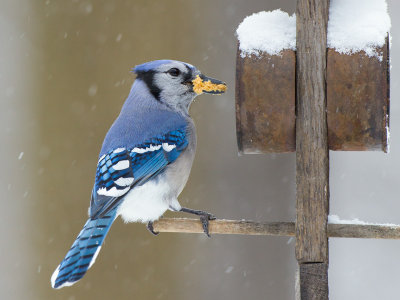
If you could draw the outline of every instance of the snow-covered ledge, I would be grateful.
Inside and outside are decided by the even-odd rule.
[[[385,44],[385,40],[391,28],[391,21],[388,12],[386,0],[331,0],[330,4],[327,41],[327,46],[334,49],[338,52],[344,54],[351,54],[363,51],[369,56],[374,56],[382,61],[382,54],[378,53],[376,49],[381,47]],[[250,16],[246,17],[238,27],[236,32],[242,57],[254,55],[258,56],[262,53],[266,53],[270,55],[278,55],[284,50],[295,50],[296,46],[296,18],[294,14],[290,15],[278,9],[274,11],[256,13]]]
[[[282,51],[287,49],[292,50],[296,50],[296,19],[295,15],[289,16],[288,13],[282,11],[280,9],[272,11],[263,11],[252,15],[245,18],[242,23],[238,27],[236,32],[239,41],[239,45],[242,57],[253,55],[258,56],[264,52],[271,55],[279,55]]]
[[[338,52],[344,54],[350,54],[365,51],[366,55],[376,57],[382,62],[382,54],[377,52],[376,49],[382,47],[385,43],[386,38],[391,28],[391,23],[386,0],[331,0],[328,28],[327,43],[329,48],[333,48]]]
[[[328,218],[328,223],[331,224],[338,224],[345,225],[343,224],[360,225],[370,225],[379,226],[396,228],[400,228],[400,225],[398,224],[386,223],[375,223],[367,222],[360,220],[357,218],[351,220],[341,219],[339,216],[335,215],[329,215]]]

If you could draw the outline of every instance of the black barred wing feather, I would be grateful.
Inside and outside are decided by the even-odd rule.
[[[100,157],[97,168],[95,184],[92,193],[92,197],[90,211],[90,218],[96,218],[105,214],[118,204],[120,199],[132,188],[136,185],[140,185],[162,172],[167,165],[174,162],[188,145],[185,130],[175,130],[161,136],[155,137],[141,144],[129,148],[123,147],[112,150]]]

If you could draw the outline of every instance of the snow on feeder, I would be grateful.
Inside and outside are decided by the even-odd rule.
[[[328,137],[329,150],[355,151],[379,150],[387,152],[389,135],[389,37],[390,21],[385,0],[366,1],[354,0],[331,0],[329,16],[327,42],[327,75],[326,82]],[[237,133],[239,152],[244,153],[294,152],[296,148],[295,134],[296,96],[296,15],[291,16],[280,10],[270,12],[261,12],[245,18],[237,30],[238,43],[236,83],[236,111]]]

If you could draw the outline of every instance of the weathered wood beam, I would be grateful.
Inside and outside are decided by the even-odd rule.
[[[296,16],[297,24],[297,105],[296,132],[296,172],[297,194],[297,220],[296,224],[297,238],[296,256],[299,262],[328,262],[328,241],[326,231],[326,227],[329,205],[329,158],[327,132],[326,97],[326,35],[328,16],[328,1],[298,0]]]
[[[258,222],[243,220],[233,220],[217,219],[210,222],[209,230],[211,234],[250,235],[281,236],[287,236],[291,237],[295,236],[295,222]],[[338,238],[355,238],[378,239],[400,239],[400,226],[379,224],[328,224],[328,236]],[[204,233],[199,219],[175,218],[163,218],[154,222],[153,227],[156,232],[189,233]]]
[[[296,199],[297,206],[296,225],[296,258],[299,264],[299,287],[298,294],[301,300],[318,299],[328,299],[328,266],[329,262],[327,224],[329,209],[329,161],[326,90],[327,36],[327,28],[329,12],[329,0],[298,0],[296,11],[296,116],[296,184],[297,188]]]

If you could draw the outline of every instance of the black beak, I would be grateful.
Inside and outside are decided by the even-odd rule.
[[[225,92],[227,88],[226,84],[223,82],[219,80],[212,78],[206,76],[202,74],[196,76],[196,77],[193,81],[192,79],[193,86],[193,90],[198,94],[204,93],[215,94],[221,94]]]

